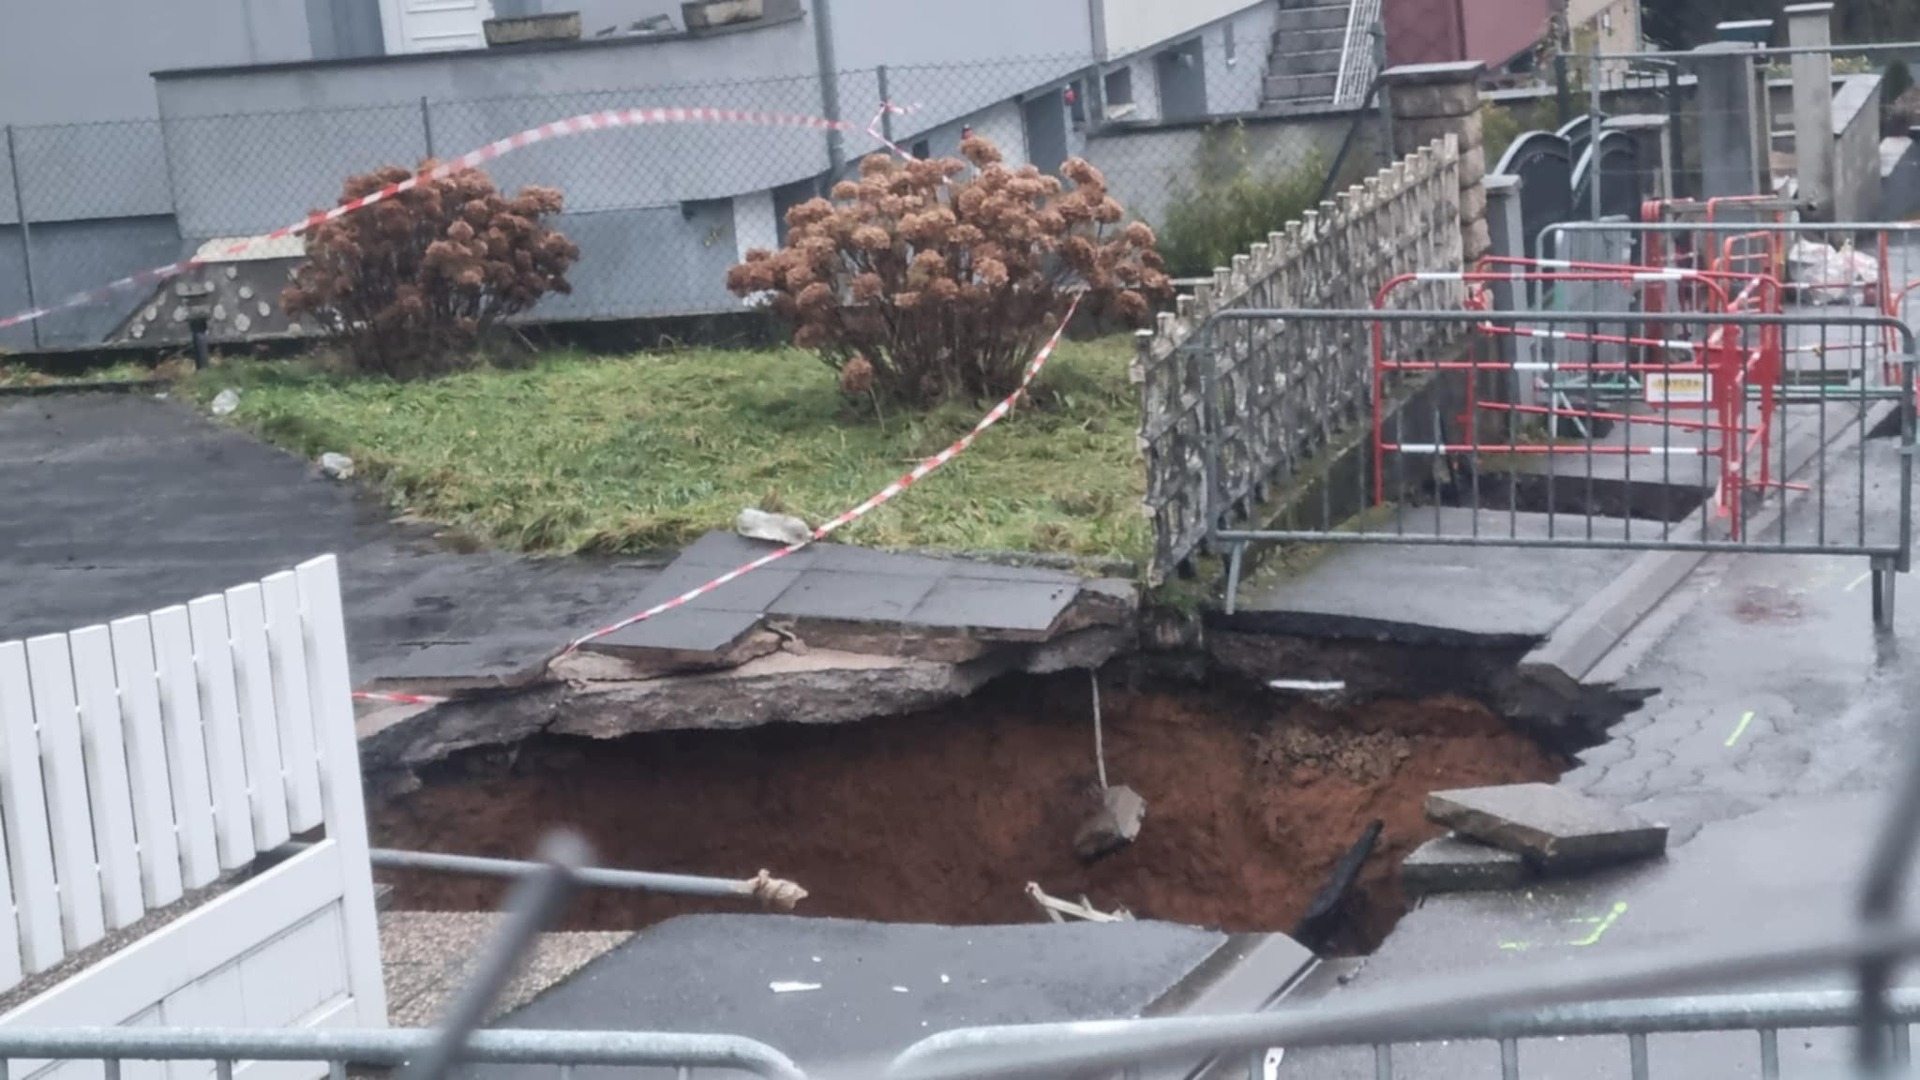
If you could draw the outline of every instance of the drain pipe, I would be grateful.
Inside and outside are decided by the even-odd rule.
[[[770,909],[791,910],[809,894],[795,882],[773,877],[765,869],[750,879],[738,880],[608,868],[590,867],[576,870],[573,879],[583,887],[653,892],[662,894],[752,900]],[[544,870],[548,864],[521,860],[428,852],[375,848],[369,852],[372,866],[382,869],[437,872],[471,876],[519,879]],[[304,843],[290,843],[283,850],[298,851],[312,846]]]

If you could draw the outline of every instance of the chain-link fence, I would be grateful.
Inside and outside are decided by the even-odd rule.
[[[1344,143],[1348,172],[1378,165],[1371,115],[1360,101],[1336,106],[1331,86],[1315,101],[1311,79],[1273,75],[1284,37],[1265,8],[1264,18],[1097,66],[1083,54],[955,65],[898,65],[843,71],[830,81],[811,76],[514,96],[422,97],[371,106],[235,112],[233,92],[216,96],[222,107],[194,115],[194,95],[174,97],[161,121],[5,128],[0,164],[0,315],[59,304],[118,278],[280,228],[336,200],[347,177],[382,166],[453,157],[555,120],[612,109],[699,107],[816,117],[837,109],[846,130],[736,123],[673,123],[594,131],[517,148],[485,167],[504,190],[537,183],[561,190],[566,208],[554,223],[581,247],[570,295],[551,297],[532,314],[535,320],[601,320],[737,312],[741,303],[725,289],[726,270],[750,249],[779,243],[786,209],[817,194],[889,142],[913,156],[953,156],[968,133],[994,140],[1009,161],[1056,173],[1068,157],[1082,156],[1098,166],[1129,213],[1160,230],[1176,276],[1207,273],[1318,201]],[[0,349],[45,350],[183,337],[170,284],[118,290],[0,332]],[[214,339],[299,331],[276,308],[298,245],[277,245],[213,268],[212,277],[236,283],[216,297]],[[1335,68],[1349,31],[1331,25],[1322,33]],[[321,87],[291,100],[330,99]],[[356,78],[350,68],[313,77]]]

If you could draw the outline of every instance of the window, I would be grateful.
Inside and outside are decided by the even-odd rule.
[[[1107,73],[1104,79],[1105,100],[1109,106],[1133,104],[1131,67],[1123,66]]]
[[[922,139],[914,142],[910,148],[911,156],[916,159],[925,160],[931,156],[929,139]]]

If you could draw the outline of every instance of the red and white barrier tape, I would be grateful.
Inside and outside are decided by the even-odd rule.
[[[569,642],[556,659],[564,657],[593,641],[682,606],[733,581],[807,547],[885,504],[968,449],[981,434],[1007,416],[1038,376],[1057,347],[1081,300],[1077,294],[1051,335],[1026,368],[1019,387],[987,412],[969,432],[944,450],[919,462],[913,469],[866,500],[815,529],[809,539],[777,548],[682,594]],[[408,704],[440,704],[450,699],[422,695],[356,692],[355,699]]]
[[[817,117],[760,111],[695,107],[656,107],[612,110],[583,114],[541,125],[501,139],[401,181],[266,234],[240,241],[204,258],[197,257],[136,273],[54,304],[0,319],[0,330],[30,322],[56,312],[102,300],[123,289],[155,283],[210,262],[239,255],[256,245],[306,232],[316,226],[411,190],[424,182],[440,179],[534,144],[587,132],[650,125],[715,123],[846,131],[855,129],[853,124]],[[878,116],[867,132],[892,148],[877,132]],[[884,104],[881,112],[904,112],[908,109]]]
[[[35,320],[55,312],[102,299],[121,289],[162,280],[217,259],[239,255],[255,245],[306,232],[316,226],[393,197],[420,185],[475,166],[530,145],[585,132],[646,125],[685,123],[722,123],[809,128],[819,130],[852,130],[853,124],[824,118],[750,110],[670,107],[602,111],[575,116],[519,132],[357,199],[311,214],[301,221],[230,246],[209,257],[190,259],[136,273],[62,302],[0,319],[0,330]],[[568,655],[587,643],[680,606],[817,541],[884,504],[967,449],[979,435],[1008,414],[1050,358],[1080,301],[1076,295],[1064,317],[1024,373],[1020,386],[985,415],[969,433],[869,499],[816,529],[807,541],[782,547],[673,599],[570,642],[560,655]],[[362,691],[353,693],[354,699],[402,704],[435,705],[450,699],[430,695]],[[866,132],[898,155],[909,156],[879,132],[880,118],[888,112],[903,113],[911,110],[885,102]]]

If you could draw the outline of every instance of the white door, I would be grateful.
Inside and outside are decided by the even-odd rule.
[[[491,0],[381,0],[389,53],[415,53],[480,48],[485,46],[482,22],[493,17]]]

